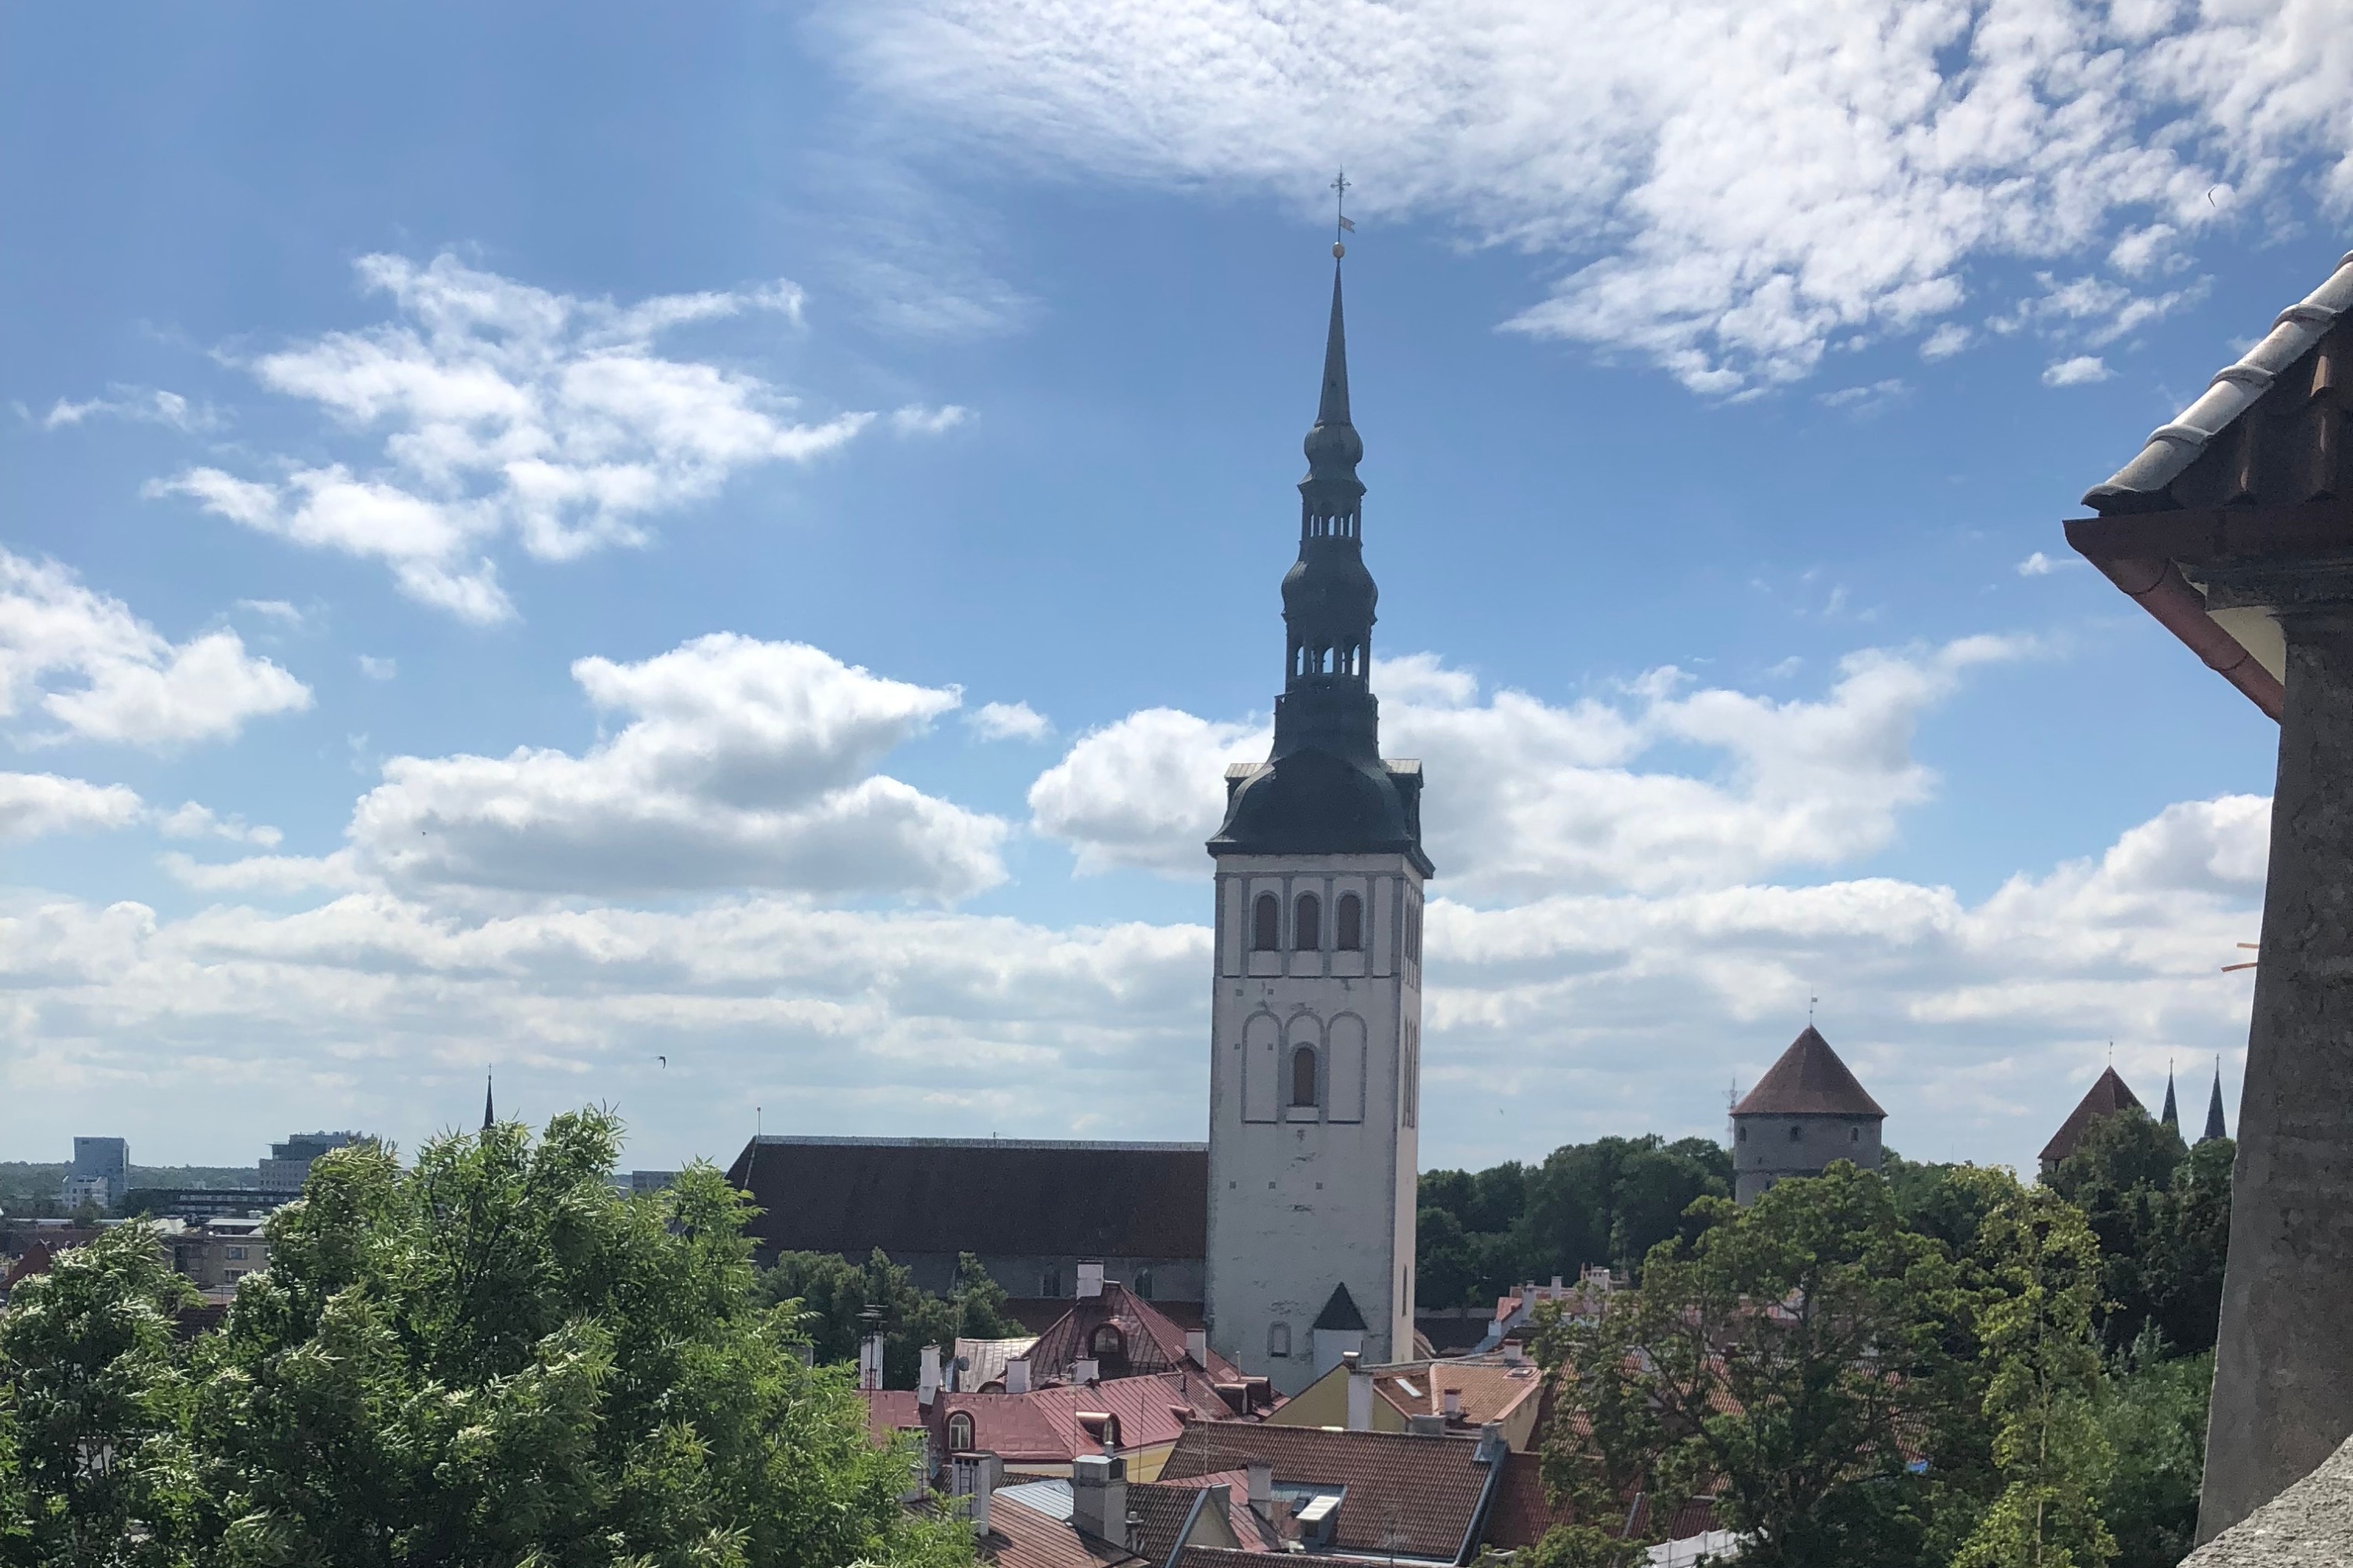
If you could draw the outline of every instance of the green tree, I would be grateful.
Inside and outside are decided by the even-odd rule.
[[[49,1272],[18,1286],[0,1323],[0,1386],[5,1387],[12,1519],[5,1536],[21,1562],[64,1564],[160,1564],[184,1562],[195,1499],[187,1427],[189,1388],[174,1328],[174,1314],[196,1298],[187,1282],[171,1272],[152,1230],[129,1223],[58,1254]]]
[[[1724,1527],[1752,1535],[1741,1561],[1765,1568],[1866,1567],[1919,1563],[1942,1490],[1911,1459],[1942,1454],[1959,1379],[1939,1326],[1967,1308],[1945,1249],[1900,1225],[1887,1184],[1841,1160],[1820,1178],[1779,1182],[1744,1210],[1718,1197],[1700,1201],[1696,1240],[1662,1242],[1647,1258],[1639,1287],[1617,1294],[1595,1321],[1552,1320],[1538,1339],[1542,1359],[1567,1371],[1546,1447],[1546,1476],[1579,1522],[1603,1528],[1637,1489],[1651,1496],[1651,1518],[1664,1522],[1690,1497],[1710,1492]]]
[[[1978,1253],[1989,1262],[1995,1290],[1980,1304],[1979,1330],[1990,1374],[1983,1401],[2002,1488],[1954,1560],[1954,1568],[2099,1568],[2116,1551],[2097,1505],[2110,1465],[2110,1451],[2094,1404],[2102,1372],[2093,1319],[2100,1299],[2102,1251],[2083,1213],[2048,1188],[2029,1188],[2003,1180],[2004,1190],[1980,1226]]]
[[[2194,1546],[2213,1359],[2211,1353],[2168,1359],[2158,1333],[2152,1329],[2111,1361],[2097,1403],[2099,1419],[2115,1458],[2101,1508],[2118,1551],[2113,1568],[2174,1568]]]
[[[911,1388],[917,1382],[922,1347],[934,1344],[952,1351],[956,1338],[1010,1338],[1025,1332],[1006,1312],[1007,1295],[972,1254],[960,1254],[955,1285],[945,1298],[925,1291],[913,1283],[911,1272],[876,1248],[862,1266],[830,1253],[781,1253],[759,1277],[756,1293],[766,1303],[797,1302],[801,1315],[799,1326],[820,1364],[854,1363],[873,1310],[884,1333],[884,1387]]]
[[[374,1144],[335,1151],[312,1166],[302,1198],[270,1220],[270,1269],[244,1280],[226,1330],[207,1354],[195,1428],[224,1528],[213,1560],[227,1565],[332,1563],[344,1568],[528,1564],[627,1568],[821,1568],[860,1560],[944,1564],[969,1560],[969,1538],[902,1510],[908,1456],[868,1442],[863,1404],[841,1371],[803,1366],[794,1307],[754,1302],[744,1199],[707,1165],[691,1166],[667,1192],[630,1199],[609,1185],[620,1127],[607,1112],[558,1116],[537,1142],[516,1123],[428,1143],[412,1172]]]

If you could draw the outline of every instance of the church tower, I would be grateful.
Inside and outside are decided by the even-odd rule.
[[[1316,422],[1305,438],[1299,556],[1281,584],[1288,653],[1269,759],[1228,768],[1226,818],[1213,840],[1216,901],[1207,1294],[1212,1346],[1282,1393],[1296,1392],[1354,1349],[1368,1365],[1409,1356],[1413,1331],[1423,886],[1433,869],[1420,843],[1419,763],[1381,758],[1369,662],[1377,589],[1361,557],[1362,442],[1351,420],[1337,261]]]

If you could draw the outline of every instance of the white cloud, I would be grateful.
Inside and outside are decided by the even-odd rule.
[[[883,679],[810,647],[718,634],[633,665],[585,658],[571,668],[592,703],[628,722],[582,754],[525,747],[505,756],[397,757],[384,764],[384,781],[358,802],[348,833],[363,866],[399,886],[500,889],[544,894],[620,894],[747,887],[955,900],[1001,881],[1002,821],[937,799],[874,770],[887,753],[959,705],[958,693]]]
[[[1514,325],[1649,357],[1702,392],[1727,393],[1809,375],[1832,343],[1926,330],[1931,358],[1961,346],[1942,320],[1969,308],[2000,313],[1999,261],[2104,260],[2117,274],[2072,302],[2092,313],[2045,322],[2049,331],[2115,335],[2180,298],[2140,293],[2125,281],[2164,270],[2251,195],[2294,198],[2312,168],[2333,212],[2353,204],[2353,51],[2344,48],[2342,0],[2220,5],[2098,5],[2087,0],[1865,0],[1828,10],[1802,0],[1420,0],[1271,8],[1250,0],[1115,0],[1082,8],[1036,0],[887,0],[830,9],[830,34],[861,82],[989,154],[1116,178],[1271,189],[1304,213],[1327,209],[1321,172],[1343,159],[1362,176],[1351,205],[1361,219],[1430,217],[1459,225],[1476,241],[1525,249],[1557,283]]]
[[[2042,378],[2045,386],[2064,387],[2094,383],[2109,379],[2113,374],[2100,356],[2085,355],[2053,363],[2043,373]]]
[[[1006,703],[991,702],[967,715],[965,722],[980,738],[990,741],[1006,740],[1038,741],[1052,734],[1052,726],[1045,716],[1031,709],[1026,702]]]
[[[190,801],[157,819],[158,830],[166,837],[184,839],[216,838],[234,842],[249,843],[264,848],[274,848],[281,842],[282,834],[275,826],[248,824],[241,816],[233,815],[224,818],[197,802]]]
[[[2038,549],[2016,565],[2015,570],[2020,577],[2041,577],[2081,565],[2080,561],[2073,557],[2054,558]]]
[[[136,617],[123,602],[91,590],[58,564],[30,561],[0,549],[0,719],[18,716],[29,703],[63,728],[36,739],[74,737],[159,748],[233,736],[252,718],[303,709],[312,701],[309,689],[278,664],[248,654],[236,632],[223,629],[175,645]]]
[[[133,824],[144,811],[137,792],[119,785],[102,786],[58,775],[0,772],[0,842],[16,842],[65,832],[113,830]]]
[[[957,404],[928,408],[921,405],[908,405],[894,410],[891,418],[892,429],[902,435],[935,435],[961,425],[972,417],[971,410]]]
[[[397,662],[395,658],[362,654],[357,656],[357,663],[363,676],[373,681],[391,681],[397,675]]]
[[[754,291],[654,297],[628,305],[543,291],[465,265],[446,252],[422,267],[400,256],[369,255],[357,263],[362,284],[392,299],[396,318],[360,332],[338,332],[256,359],[249,368],[269,389],[313,403],[351,432],[380,442],[365,464],[281,462],[273,477],[253,479],[202,465],[149,487],[151,494],[184,494],[215,515],[304,545],[383,561],[404,593],[469,620],[486,623],[513,615],[491,552],[510,535],[533,558],[561,562],[603,548],[643,543],[649,518],[712,496],[734,472],[772,461],[807,462],[851,440],[873,418],[859,411],[806,420],[795,397],[753,376],[710,363],[665,357],[653,347],[658,334],[681,326],[765,311],[798,322],[804,302],[797,286],[782,282]]]
[[[236,608],[275,620],[290,628],[299,628],[306,619],[299,608],[285,600],[272,599],[266,600],[247,599],[237,600]]]
[[[463,1115],[494,1052],[501,1099],[535,1115],[596,1099],[617,1104],[659,1156],[733,1152],[763,1103],[769,1130],[1197,1138],[1206,1094],[1208,932],[1195,925],[1066,927],[944,912],[824,909],[795,897],[757,895],[645,910],[588,906],[469,911],[390,892],[328,861],[255,863],[212,890],[345,887],[318,906],[281,915],[230,903],[174,920],[139,905],[0,898],[0,974],[16,1025],[0,1036],[0,1079],[19,1116],[51,1125],[108,1103],[131,1136],[195,1157],[300,1121],[355,1119],[407,1142]],[[1880,878],[1788,886],[1730,884],[1656,893],[1556,893],[1509,907],[1474,908],[1440,891],[1430,912],[1424,1148],[1430,1164],[1522,1157],[1606,1132],[1720,1133],[1723,1085],[1751,1082],[1804,1022],[1807,995],[1821,994],[1823,1028],[1891,1113],[1889,1141],[1915,1156],[2029,1160],[2118,1040],[2118,1066],[2152,1096],[2168,1054],[2196,1062],[2243,1042],[2248,977],[2217,972],[2253,932],[2265,838],[2265,801],[2227,797],[2177,805],[2123,833],[2105,853],[2016,878],[1974,904],[1945,887]],[[658,1087],[649,1063],[658,1051],[672,1062]],[[190,1121],[216,1130],[191,1147]]]
[[[1898,811],[1930,797],[1936,778],[1910,751],[1916,721],[1974,668],[2029,652],[2021,640],[1976,637],[1928,651],[1858,652],[1841,662],[1837,681],[1820,699],[1783,701],[1696,686],[1672,668],[1648,673],[1616,704],[1589,699],[1561,707],[1506,688],[1480,702],[1475,680],[1423,654],[1388,662],[1376,672],[1383,700],[1385,751],[1421,758],[1430,785],[1424,810],[1425,841],[1454,895],[1515,900],[1570,890],[1656,890],[1736,882],[1789,867],[1834,865],[1874,852],[1893,841]],[[1264,758],[1268,732],[1254,724],[1215,725],[1176,711],[1155,708],[1084,736],[1031,789],[1035,829],[1074,844],[1082,871],[1125,865],[1197,876],[1222,810],[1223,764]],[[1722,759],[1715,777],[1636,768],[1644,756],[1667,746],[1698,747]]]
[[[1071,843],[1082,874],[1138,866],[1175,876],[1200,876],[1207,863],[1204,842],[1218,828],[1222,805],[1222,773],[1229,763],[1263,759],[1271,734],[1262,724],[1216,724],[1171,708],[1143,710],[1080,736],[1063,758],[1036,779],[1027,796],[1037,832]]]
[[[1957,323],[1947,322],[1938,326],[1922,341],[1919,351],[1923,358],[1934,362],[1948,358],[1965,350],[1974,340],[1974,334],[1970,329]]]
[[[94,416],[163,425],[192,434],[218,428],[221,420],[212,409],[191,404],[187,398],[166,390],[117,386],[110,388],[110,396],[79,402],[59,398],[39,423],[46,430],[78,425]]]

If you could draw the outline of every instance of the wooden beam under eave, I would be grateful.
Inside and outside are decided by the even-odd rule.
[[[2203,597],[2187,582],[2174,560],[2168,557],[2095,556],[2078,546],[2079,551],[2163,626],[2276,722],[2281,716],[2284,694],[2282,682],[2263,666],[2253,653],[2209,615]],[[2070,542],[2073,543],[2077,523],[2068,524]]]

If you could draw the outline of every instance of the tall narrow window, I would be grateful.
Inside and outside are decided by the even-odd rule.
[[[953,1453],[971,1452],[975,1446],[975,1428],[972,1417],[963,1412],[951,1414],[947,1424],[947,1446]]]
[[[1316,1054],[1313,1047],[1302,1045],[1294,1053],[1292,1065],[1292,1085],[1291,1104],[1295,1107],[1313,1107],[1317,1104]]]
[[[1320,901],[1314,893],[1303,893],[1298,895],[1295,906],[1293,946],[1300,950],[1314,950],[1321,947],[1320,916]]]
[[[1363,906],[1361,898],[1356,893],[1345,893],[1339,897],[1335,906],[1335,948],[1343,951],[1360,951],[1363,946]]]
[[[1272,951],[1280,948],[1280,903],[1274,894],[1261,894],[1255,901],[1252,946],[1256,950]]]
[[[1291,1332],[1289,1324],[1285,1322],[1275,1322],[1270,1326],[1268,1332],[1268,1352],[1271,1357],[1287,1358],[1291,1352]]]

